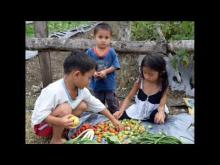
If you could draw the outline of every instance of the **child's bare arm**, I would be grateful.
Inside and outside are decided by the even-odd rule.
[[[160,104],[158,110],[164,112],[165,105],[167,101],[168,89],[168,87],[164,92],[162,97],[160,101]]]
[[[112,66],[108,68],[99,72],[98,71],[99,76],[103,78],[107,76],[106,75],[115,71],[116,69],[116,68]]]
[[[129,104],[134,96],[136,95],[138,91],[140,86],[140,82],[135,82],[135,83],[132,88],[128,95],[123,102],[122,107],[121,105],[120,111],[124,112],[127,108],[129,105]]]
[[[160,101],[160,105],[159,105],[157,114],[155,115],[154,122],[159,124],[163,124],[165,120],[165,112],[164,114],[165,109],[165,105],[167,101],[168,88],[167,88],[164,93]]]
[[[112,66],[104,70],[106,74],[106,75],[115,71],[116,69],[116,68]]]
[[[133,87],[128,95],[123,102],[123,103],[119,111],[117,111],[113,114],[115,117],[115,118],[119,119],[123,114],[125,110],[126,110],[129,105],[129,104],[131,101],[131,100],[135,95],[137,93],[140,86],[140,82],[135,82],[134,86]]]

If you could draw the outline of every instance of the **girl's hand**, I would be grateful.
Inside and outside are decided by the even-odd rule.
[[[158,124],[163,124],[165,120],[165,113],[162,111],[158,111],[160,112],[157,112],[156,116],[155,114],[154,122]]]
[[[119,119],[123,114],[123,112],[121,111],[117,111],[112,115],[117,119]]]
[[[66,128],[72,128],[73,124],[73,120],[72,120],[69,118],[73,115],[72,114],[68,114],[70,115],[67,115],[61,118],[61,126],[65,127]]]

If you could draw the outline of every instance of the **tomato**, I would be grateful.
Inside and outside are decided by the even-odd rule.
[[[114,133],[116,131],[112,128],[111,128],[108,130],[112,133]]]
[[[85,128],[88,129],[91,127],[88,125],[86,125]]]
[[[107,132],[108,130],[108,128],[106,126],[104,129],[104,132]]]

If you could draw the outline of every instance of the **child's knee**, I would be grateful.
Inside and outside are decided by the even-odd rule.
[[[57,116],[64,116],[72,113],[72,109],[70,105],[67,103],[63,103],[59,105],[58,105],[54,111],[54,115]]]

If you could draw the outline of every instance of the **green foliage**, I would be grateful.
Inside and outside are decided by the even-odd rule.
[[[185,67],[188,67],[191,61],[192,57],[190,53],[185,49],[181,49],[177,51],[176,50],[176,55],[174,57],[171,62],[173,67],[177,70],[178,65],[181,63],[183,63],[184,68]]]
[[[194,39],[194,22],[190,21],[159,21],[160,25],[161,25],[161,29],[164,35],[167,40],[179,40],[190,39]],[[143,40],[156,40],[159,36],[156,30],[156,25],[157,21],[132,21],[132,25],[131,29],[132,35],[132,40],[142,41]],[[49,33],[55,32],[64,31],[79,27],[91,23],[91,21],[48,21],[48,29]],[[29,24],[27,25],[26,26],[26,35],[29,37],[34,37],[34,31],[33,24]]]
[[[34,29],[32,24],[28,24],[27,26],[26,24],[26,36],[30,37],[34,37]]]
[[[164,35],[167,40],[181,40],[194,39],[194,22],[190,21],[158,21],[160,22],[152,21],[133,21],[131,31],[132,29],[132,40],[138,40],[136,41],[147,40],[156,40],[158,37],[159,36],[156,30],[156,23],[160,23],[161,29]]]
[[[145,40],[154,40],[158,39],[159,35],[157,31],[156,32],[156,27],[157,23],[159,23],[163,34],[167,41],[168,40],[187,40],[191,39],[194,40],[194,22],[190,21],[139,21],[135,21],[133,22],[132,23],[132,29],[131,27],[132,33],[132,40],[142,41]],[[178,66],[181,62],[186,67],[188,66],[192,58],[190,53],[183,49],[176,51],[176,55],[174,57],[171,62],[175,70]]]
[[[155,134],[147,132],[145,132],[131,139],[131,144],[183,144],[180,140],[175,137],[166,135],[165,133],[157,133]]]
[[[164,34],[166,39],[169,40],[183,40],[194,39],[194,22],[184,21],[180,22],[180,21],[176,22],[170,22],[162,24],[162,26],[161,28]]]
[[[69,30],[85,25],[89,24],[92,21],[48,21],[48,30],[49,34],[53,32],[61,32]],[[33,24],[29,24],[27,25],[26,26],[26,35],[29,37],[34,37],[34,29]]]
[[[131,30],[132,36],[132,40],[142,41],[145,40],[156,40],[156,39],[158,36],[157,32],[156,34],[155,26],[155,22],[151,21],[133,21],[132,24]]]

